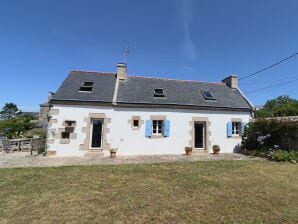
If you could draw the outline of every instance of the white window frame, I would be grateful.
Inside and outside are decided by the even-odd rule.
[[[232,122],[232,136],[241,136],[241,122],[233,121]]]
[[[162,136],[164,131],[164,120],[152,120],[152,129],[151,131],[152,135],[158,136]]]

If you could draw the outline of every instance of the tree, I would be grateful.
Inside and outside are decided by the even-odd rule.
[[[30,121],[34,120],[34,117],[31,115],[21,115],[19,116],[12,117],[9,119],[0,121],[0,136],[5,136],[10,139],[11,138],[22,137],[21,135],[27,131],[31,130],[36,127],[36,124]]]
[[[286,116],[297,116],[298,114],[298,100],[292,102],[290,102],[284,105],[279,106],[281,107],[276,108],[276,110],[274,114],[274,115],[279,117]]]
[[[287,95],[283,95],[271,100],[268,100],[265,104],[263,108],[257,111],[256,112],[256,117],[269,117],[288,116],[297,116],[298,114],[298,100],[291,98]]]
[[[6,103],[4,107],[3,105],[2,112],[1,110],[0,115],[1,119],[6,120],[7,120],[15,116],[16,116],[19,111],[19,110],[16,104],[12,103]]]

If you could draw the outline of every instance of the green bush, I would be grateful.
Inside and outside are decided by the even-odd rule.
[[[277,162],[286,161],[294,162],[298,161],[298,144],[297,140],[298,132],[298,121],[281,119],[283,120],[271,119],[258,119],[253,122],[250,122],[245,128],[244,133],[242,139],[242,153],[249,155],[257,156],[266,158],[273,161],[279,161]]]
[[[281,149],[261,148],[263,149],[259,149],[248,151],[242,151],[246,154],[252,156],[256,156],[266,158],[269,160],[279,162],[292,162],[296,163],[298,160],[298,152],[292,151],[289,152]]]
[[[254,151],[260,149],[264,150],[264,148],[277,148],[282,149],[288,151],[298,151],[298,144],[297,140],[298,132],[298,121],[281,119],[283,120],[271,119],[258,119],[253,122],[249,122],[249,123],[245,128],[244,133],[242,139],[242,150],[249,151]]]
[[[0,120],[0,135],[6,136],[8,139],[22,137],[22,133],[24,133],[36,127],[36,124],[31,122],[34,118],[33,116],[29,115],[21,115],[13,117],[12,117],[6,120]]]
[[[45,151],[45,146],[42,146],[38,148],[38,154],[43,154]]]
[[[26,131],[23,135],[23,137],[29,138],[33,138],[32,137],[37,135],[38,136],[41,138],[45,138],[46,136],[46,132],[48,131],[44,128],[33,128],[33,129]]]
[[[193,150],[194,149],[190,146],[186,146],[185,149],[185,151]]]
[[[272,151],[267,154],[267,158],[270,160],[280,162],[287,162],[285,161],[293,162],[297,162],[298,160],[298,152],[296,152],[292,151],[288,152],[284,150],[279,150],[281,149],[273,151]]]

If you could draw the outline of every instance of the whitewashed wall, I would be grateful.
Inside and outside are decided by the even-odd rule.
[[[210,136],[211,145],[218,144],[221,146],[221,152],[228,153],[232,153],[235,147],[241,143],[241,138],[227,138],[227,122],[231,121],[231,118],[240,118],[244,122],[248,122],[250,118],[250,112],[239,112],[223,111],[168,109],[151,109],[107,107],[83,106],[66,106],[56,105],[51,109],[59,109],[58,115],[52,115],[52,119],[57,119],[57,123],[52,124],[49,130],[53,129],[61,128],[63,120],[75,120],[77,124],[75,131],[77,134],[77,139],[73,140],[68,144],[60,144],[58,139],[54,139],[54,142],[50,144],[48,150],[56,151],[56,156],[71,156],[84,155],[85,151],[79,151],[79,145],[85,141],[86,134],[81,132],[83,126],[86,126],[86,122],[83,122],[84,118],[88,117],[90,113],[104,113],[106,117],[111,119],[111,123],[108,126],[111,132],[107,134],[107,140],[111,147],[118,147],[118,155],[147,154],[180,154],[184,153],[184,147],[189,145],[191,127],[189,124],[193,117],[208,117],[211,124],[211,138]],[[166,120],[170,120],[170,137],[153,139],[145,137],[145,121],[139,130],[133,130],[128,122],[132,116],[140,116],[142,121],[150,120],[150,115],[161,115],[166,116]],[[48,130],[48,139],[54,138]],[[207,151],[212,152],[211,146]]]

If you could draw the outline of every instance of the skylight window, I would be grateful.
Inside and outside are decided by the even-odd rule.
[[[87,82],[83,82],[80,86],[79,91],[86,92],[90,92],[92,91],[94,82],[92,81],[85,81]]]
[[[82,84],[85,86],[93,86],[93,83],[95,82],[89,81],[85,82]]]
[[[202,92],[203,95],[206,100],[215,100],[215,98],[213,94],[211,94],[213,93],[209,91],[206,91]]]
[[[164,90],[165,89],[159,88],[154,88],[153,94],[154,92],[154,97],[165,97]]]

